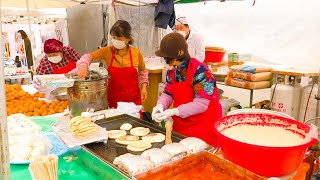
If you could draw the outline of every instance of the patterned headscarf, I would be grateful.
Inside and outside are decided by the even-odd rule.
[[[63,45],[63,43],[55,39],[49,39],[45,41],[44,46],[44,51],[46,54],[51,53],[59,52],[62,51]]]

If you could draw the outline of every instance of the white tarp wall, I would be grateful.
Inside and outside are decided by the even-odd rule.
[[[145,56],[154,56],[154,53],[160,45],[161,35],[162,29],[155,27],[154,16],[154,11],[155,7],[150,5],[146,6],[136,7],[124,5],[116,5],[116,12],[114,11],[112,6],[109,6],[109,22],[108,33],[114,23],[118,20],[125,20],[129,22],[132,28],[132,34],[134,41],[133,46],[140,49],[144,57]],[[111,36],[109,33],[108,44],[111,44]]]
[[[177,14],[182,14],[188,17],[189,24],[193,30],[201,33],[205,40],[206,45],[223,47],[230,52],[245,53],[249,53],[253,55],[256,60],[261,61],[278,64],[284,64],[292,66],[296,68],[305,68],[319,71],[320,63],[320,53],[319,49],[320,35],[320,13],[319,9],[320,5],[320,0],[256,0],[255,6],[252,6],[253,0],[235,1],[227,1],[225,2],[207,2],[204,6],[204,2],[188,4],[176,5],[175,8]]]

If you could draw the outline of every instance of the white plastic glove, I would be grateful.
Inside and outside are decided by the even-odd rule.
[[[42,88],[42,84],[41,80],[36,77],[38,76],[34,76],[33,78],[33,82],[32,83],[34,88],[38,90],[39,92]]]
[[[170,109],[166,110],[163,112],[156,115],[155,120],[159,122],[166,120],[171,119],[170,117],[175,116],[179,116],[179,110],[176,108],[172,108],[174,109]]]
[[[158,104],[153,108],[152,115],[152,119],[154,120],[158,119],[156,118],[158,114],[163,112],[164,106],[162,104]]]

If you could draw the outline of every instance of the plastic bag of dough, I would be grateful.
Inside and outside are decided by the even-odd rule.
[[[209,146],[202,140],[198,138],[194,137],[189,137],[184,139],[179,142],[180,143],[186,146],[191,152],[191,153],[195,153],[203,150]]]
[[[127,173],[131,175],[135,175],[149,170],[153,168],[151,161],[148,160],[142,156],[138,155],[128,155],[117,162],[117,166],[121,169]]]
[[[121,161],[129,156],[133,156],[134,155],[130,153],[126,153],[126,154],[121,155],[117,157],[114,159],[113,164],[118,165],[120,161]]]
[[[9,136],[14,135],[23,135],[27,133],[36,133],[40,132],[41,128],[41,127],[29,119],[26,115],[19,113],[18,114],[14,114],[7,117],[8,127],[8,132]]]
[[[25,161],[29,160],[34,157],[41,155],[46,155],[50,154],[50,150],[52,149],[52,145],[49,139],[45,136],[38,134],[24,134],[26,135],[13,136],[9,136],[9,142],[10,160],[19,161]]]
[[[176,159],[180,157],[183,156],[184,156],[190,153],[189,149],[184,145],[179,143],[170,143],[172,144],[167,144],[162,147],[161,149],[166,151],[172,156],[177,156],[172,158]]]
[[[170,161],[171,157],[170,153],[164,150],[156,148],[152,148],[152,149],[147,150],[142,153],[141,156],[142,156],[149,160],[153,163],[153,167],[156,167],[161,165]]]

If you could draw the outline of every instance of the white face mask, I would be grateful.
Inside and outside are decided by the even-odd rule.
[[[48,60],[53,63],[59,63],[62,59],[62,57],[58,55],[59,56],[56,56],[48,57]]]
[[[126,45],[125,41],[115,40],[117,39],[112,39],[112,45],[117,49],[122,49],[126,47]]]
[[[176,32],[180,34],[184,37],[186,37],[186,32],[184,31],[178,31]]]

